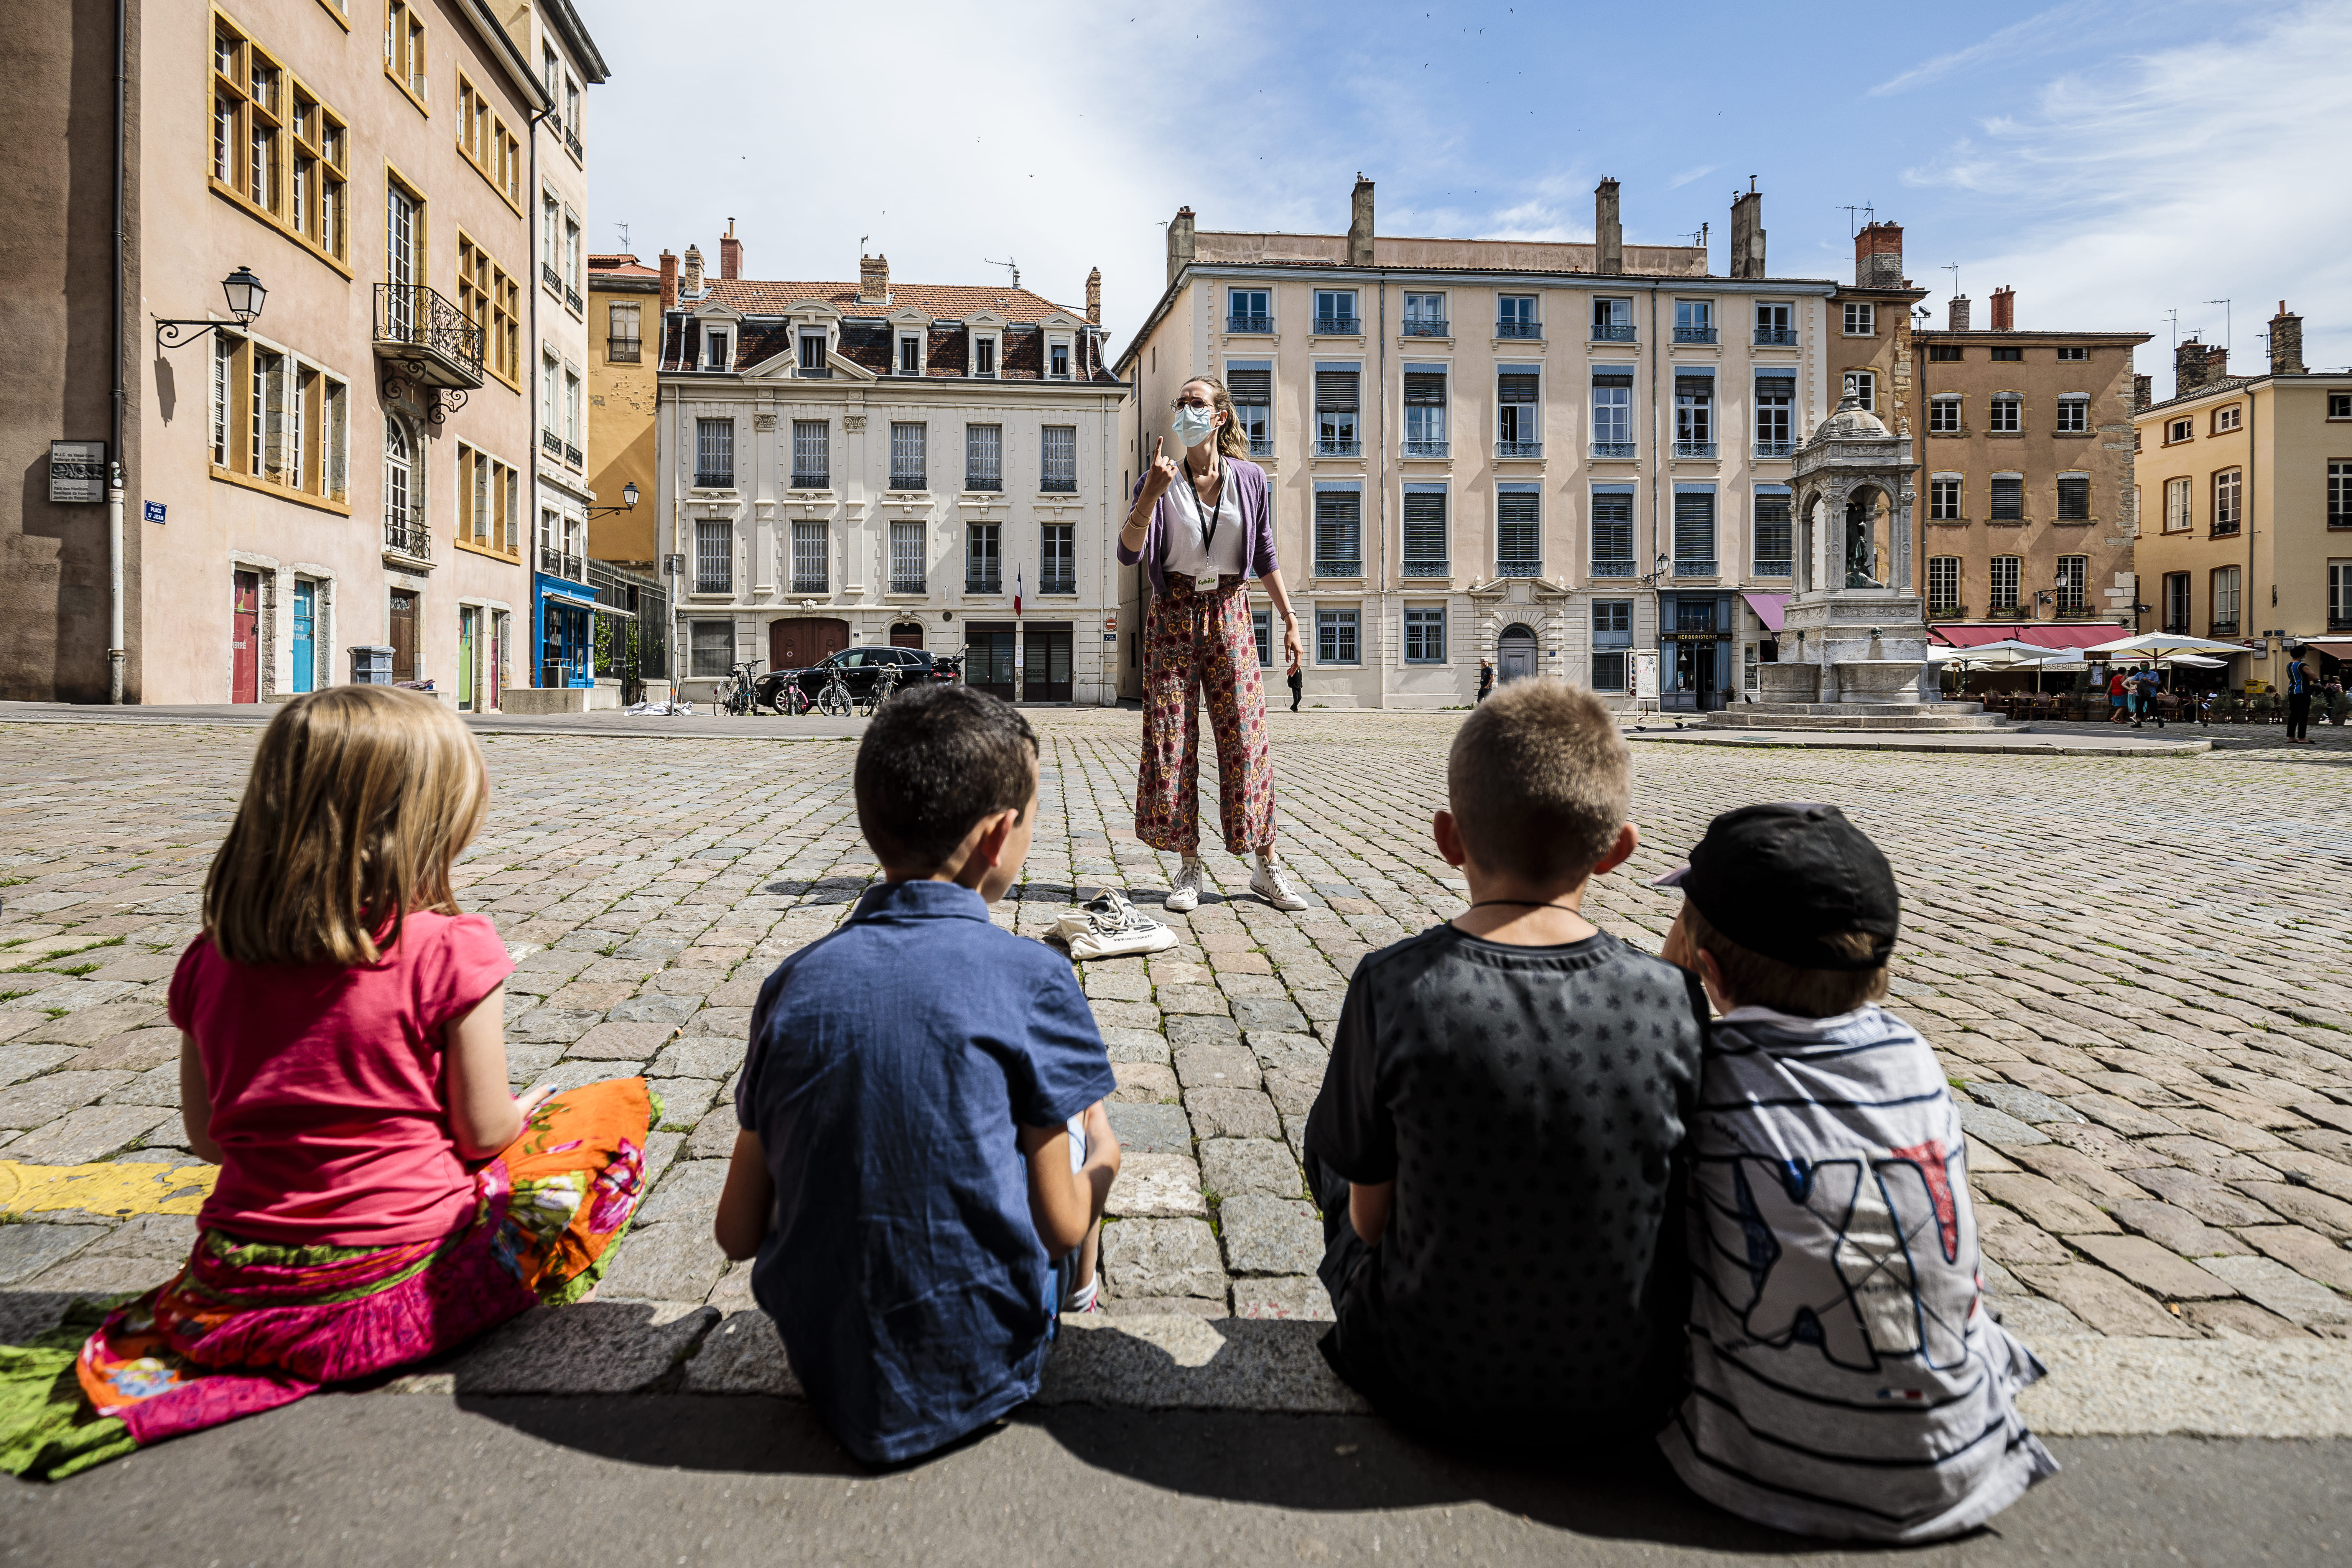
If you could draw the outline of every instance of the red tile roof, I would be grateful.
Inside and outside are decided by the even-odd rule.
[[[657,268],[646,267],[632,254],[593,254],[588,258],[591,270],[610,276],[641,278],[658,279],[660,275]]]
[[[1035,323],[1058,311],[1084,321],[1085,310],[1057,304],[1028,290],[1001,287],[893,283],[888,304],[859,303],[856,282],[803,282],[714,279],[706,274],[707,296],[682,303],[688,310],[716,301],[750,315],[778,315],[807,299],[823,300],[845,316],[877,317],[911,307],[938,319],[964,320],[990,310],[1013,323]]]

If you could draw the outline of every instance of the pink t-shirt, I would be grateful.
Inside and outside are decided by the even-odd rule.
[[[394,949],[373,967],[244,965],[226,959],[202,935],[184,952],[168,991],[170,1021],[196,1040],[211,1105],[210,1133],[225,1154],[220,1176],[199,1223],[250,1240],[365,1247],[435,1238],[459,1228],[471,1215],[474,1182],[454,1142],[444,1089],[445,1027],[487,997],[515,968],[490,921],[483,916],[411,913]]]

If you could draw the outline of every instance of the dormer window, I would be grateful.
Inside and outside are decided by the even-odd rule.
[[[973,339],[973,374],[977,377],[995,377],[997,374],[997,340],[992,336],[978,336]]]
[[[706,327],[704,336],[706,353],[705,368],[715,371],[726,371],[732,368],[732,336],[726,329]]]
[[[906,333],[898,339],[898,374],[918,376],[922,374],[922,338],[917,335]]]
[[[820,331],[803,331],[798,338],[797,374],[803,376],[824,376],[829,374],[826,335]]]
[[[1048,350],[1048,375],[1050,379],[1071,380],[1071,346],[1066,341],[1057,341],[1051,343]]]

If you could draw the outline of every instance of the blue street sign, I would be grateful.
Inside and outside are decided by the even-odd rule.
[[[157,524],[163,524],[166,521],[166,508],[164,503],[150,500],[143,502],[143,510],[144,521]]]

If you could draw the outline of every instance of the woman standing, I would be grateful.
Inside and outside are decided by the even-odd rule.
[[[1216,739],[1221,824],[1228,852],[1255,855],[1250,889],[1276,908],[1295,911],[1307,907],[1273,862],[1275,817],[1263,689],[1245,585],[1251,574],[1261,580],[1282,622],[1285,661],[1295,674],[1303,659],[1297,622],[1276,562],[1265,470],[1245,459],[1249,447],[1223,382],[1203,376],[1184,383],[1174,406],[1173,432],[1184,454],[1181,468],[1159,438],[1118,538],[1122,564],[1143,563],[1153,592],[1144,627],[1144,736],[1136,818],[1137,836],[1151,848],[1180,852],[1183,861],[1164,904],[1173,913],[1195,909],[1202,890],[1198,795],[1201,697],[1205,694]]]

